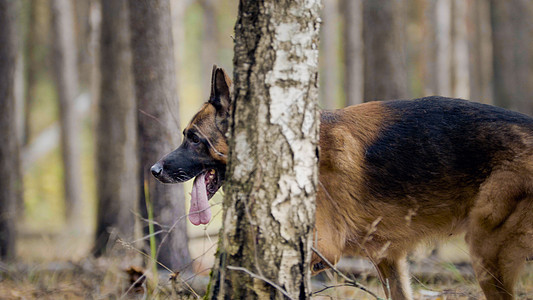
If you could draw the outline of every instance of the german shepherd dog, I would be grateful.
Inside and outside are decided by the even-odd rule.
[[[376,265],[381,279],[390,284],[385,293],[393,299],[408,299],[412,298],[405,256],[423,241],[465,232],[476,276],[487,299],[513,299],[513,286],[527,257],[533,255],[533,118],[497,107],[455,99],[433,96],[420,99],[373,102],[321,113],[319,145],[319,182],[316,207],[316,248],[329,262],[336,263],[342,255],[364,254]],[[189,219],[195,225],[209,223],[211,215],[208,201],[223,184],[228,148],[225,136],[230,115],[231,80],[223,70],[214,66],[212,76],[211,96],[185,129],[181,146],[160,160],[151,169],[154,176],[164,183],[183,182],[195,177]],[[311,263],[313,273],[319,272],[328,265],[315,253]]]

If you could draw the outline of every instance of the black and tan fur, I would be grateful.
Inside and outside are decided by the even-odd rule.
[[[533,118],[492,106],[435,96],[408,101],[399,100],[367,103],[338,110],[321,112],[319,172],[316,218],[317,249],[333,264],[344,254],[358,254],[366,256],[376,264],[381,278],[389,282],[392,299],[409,299],[411,295],[405,257],[422,241],[465,232],[477,278],[487,299],[512,299],[514,283],[527,257],[533,255]],[[185,181],[216,165],[221,182],[228,152],[225,136],[229,114],[231,81],[222,69],[214,68],[212,96],[184,131],[185,139],[181,147],[161,160],[162,171],[156,176],[166,182]],[[313,272],[319,272],[325,265],[316,254],[312,260]],[[181,155],[193,139],[202,139],[187,157]],[[187,176],[172,176],[187,173]]]

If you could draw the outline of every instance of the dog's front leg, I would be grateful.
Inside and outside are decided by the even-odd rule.
[[[410,284],[406,258],[404,256],[395,259],[383,258],[377,265],[387,298],[395,300],[412,299],[412,292]]]

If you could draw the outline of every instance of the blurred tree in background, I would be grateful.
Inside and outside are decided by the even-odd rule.
[[[29,18],[27,27],[27,33],[24,48],[26,60],[25,68],[24,72],[25,76],[24,80],[25,82],[25,100],[24,107],[26,108],[24,114],[23,146],[27,146],[30,138],[30,122],[31,124],[29,109],[31,107],[33,99],[37,98],[36,84],[37,86],[37,73],[43,68],[42,65],[43,59],[39,54],[38,47],[40,35],[39,33],[40,25],[38,21],[40,16],[38,12],[38,4],[29,5],[28,12]]]
[[[0,7],[0,127],[0,138],[1,142],[0,153],[0,260],[7,260],[14,259],[16,255],[16,203],[22,200],[21,195],[21,186],[22,182],[20,166],[20,155],[18,135],[16,126],[17,122],[15,95],[15,67],[18,48],[17,31],[16,27],[17,3],[9,0],[0,0]]]
[[[103,254],[113,247],[116,239],[121,238],[127,241],[134,239],[135,218],[133,213],[136,209],[139,196],[138,175],[139,169],[137,155],[137,115],[133,79],[130,44],[129,20],[126,0],[105,1],[101,1],[102,9],[102,17],[100,47],[100,95],[98,102],[96,133],[96,162],[97,198],[98,204],[97,213],[95,243],[93,251],[96,256]]]
[[[364,98],[364,68],[365,64],[363,34],[363,0],[342,0],[342,6],[344,25],[344,77],[345,105],[354,105],[362,103]],[[325,20],[323,30],[328,29],[331,24],[327,24]],[[335,49],[335,45],[328,45],[328,47]],[[326,85],[322,89],[328,88]],[[334,14],[333,15],[329,18],[333,18]],[[324,45],[324,50],[327,48]],[[324,12],[329,11],[325,9]]]
[[[532,96],[533,92],[532,59],[531,54],[532,50],[531,37],[533,30],[533,23],[530,21],[533,14],[533,3],[530,1],[500,1],[492,0],[490,13],[493,35],[494,96],[495,104],[504,107],[526,112],[533,113],[533,101]]]
[[[364,72],[363,97],[364,101],[382,100],[389,99],[404,99],[408,97],[407,84],[406,59],[405,45],[406,1],[394,0],[364,0],[362,5],[363,17]]]
[[[469,58],[470,92],[470,98],[476,101],[488,104],[493,104],[493,98],[492,83],[493,79],[492,48],[492,39],[490,17],[490,1],[482,0],[467,1],[467,34]]]
[[[129,4],[134,83],[137,105],[139,157],[141,190],[139,207],[143,218],[149,222],[147,206],[153,205],[155,232],[165,232],[157,235],[158,253],[157,259],[163,265],[173,270],[178,270],[189,264],[190,260],[186,230],[186,215],[183,185],[164,185],[156,181],[150,172],[150,167],[164,155],[178,147],[180,141],[178,97],[176,86],[176,76],[174,68],[174,53],[171,29],[170,0],[142,1],[130,0]],[[148,225],[147,221],[143,226],[143,233],[149,236]]]
[[[82,202],[81,195],[82,191],[81,176],[81,160],[79,133],[80,127],[74,101],[78,93],[78,76],[77,50],[75,38],[74,23],[74,12],[71,0],[51,0],[51,6],[53,34],[53,64],[55,76],[56,89],[58,93],[59,107],[59,116],[61,132],[61,144],[63,168],[63,174],[65,194],[65,212],[66,218],[71,226],[80,227],[79,223],[82,207]]]
[[[217,49],[219,46],[219,41],[218,43],[219,36],[217,32],[218,26],[217,27],[216,8],[218,1],[216,0],[198,0],[203,13],[202,15],[203,19],[203,28],[201,38],[202,43],[201,43],[199,51],[201,52],[201,70],[209,70],[217,61]],[[203,89],[202,97],[207,98],[209,95],[210,83],[210,72],[202,72],[202,78],[201,82]]]

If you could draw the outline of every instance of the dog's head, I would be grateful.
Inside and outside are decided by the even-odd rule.
[[[204,104],[200,110],[193,118],[183,132],[184,137],[181,145],[175,150],[165,156],[152,166],[151,172],[158,180],[164,183],[175,183],[187,181],[196,177],[191,195],[191,206],[189,216],[190,221],[196,225],[208,223],[211,217],[208,202],[221,186],[225,178],[228,148],[225,134],[228,128],[228,120],[230,111],[232,81],[223,69],[213,66],[210,100]]]

